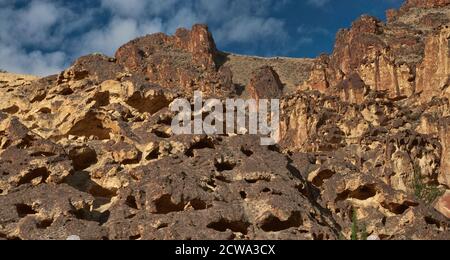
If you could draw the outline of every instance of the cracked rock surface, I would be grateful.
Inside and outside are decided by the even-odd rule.
[[[66,239],[72,235],[84,240],[195,239],[285,239],[326,240],[351,239],[353,225],[358,224],[358,238],[401,239],[449,239],[450,137],[449,71],[450,51],[449,37],[450,1],[414,1],[410,0],[399,10],[388,10],[388,23],[383,23],[373,17],[361,17],[350,29],[339,32],[334,54],[313,59],[267,59],[232,55],[218,50],[206,25],[195,25],[191,30],[179,29],[174,36],[155,34],[136,39],[119,48],[115,56],[91,55],[80,58],[60,74],[41,78],[0,72],[0,239]],[[175,135],[170,127],[175,114],[168,107],[178,97],[192,98],[194,90],[202,90],[205,96],[218,98],[251,97],[255,99],[280,98],[281,143],[274,146],[261,146],[259,135]]]

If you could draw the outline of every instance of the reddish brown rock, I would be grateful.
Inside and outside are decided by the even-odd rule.
[[[247,87],[247,91],[252,98],[257,100],[262,99],[271,99],[280,98],[283,90],[283,86],[281,82],[277,73],[272,68],[268,66],[264,66],[253,72],[253,74],[249,84]]]
[[[211,140],[214,144],[200,146],[194,143],[195,151],[187,152],[186,158],[182,155],[178,158],[165,157],[152,163],[150,167],[141,167],[136,170],[135,180],[127,188],[120,191],[119,196],[110,209],[111,215],[106,225],[110,228],[111,239],[127,239],[131,237],[146,239],[283,239],[289,237],[300,239],[336,239],[333,223],[325,216],[320,215],[320,209],[309,203],[307,197],[299,190],[306,189],[307,185],[301,178],[289,170],[289,163],[283,155],[260,146],[253,142],[259,138],[235,137],[223,141]],[[324,226],[316,225],[316,218],[322,219]],[[298,231],[300,227],[310,230],[304,234]]]
[[[175,35],[178,47],[192,53],[194,61],[200,64],[206,68],[216,68],[215,60],[218,53],[214,40],[206,25],[200,25],[198,24],[193,26],[191,31],[184,29],[178,29]]]
[[[192,30],[182,29],[177,30],[174,36],[168,36],[161,33],[147,36],[134,40],[119,48],[116,54],[117,62],[127,68],[131,71],[145,74],[149,81],[159,84],[164,87],[173,89],[180,88],[187,92],[193,92],[193,90],[201,90],[206,93],[217,94],[230,93],[234,91],[233,83],[229,81],[229,76],[219,71],[216,62],[218,52],[211,34],[206,25],[194,25]]]
[[[117,51],[117,59],[99,55],[84,56],[60,74],[39,79],[33,77],[0,73],[0,239],[64,239],[72,235],[85,239],[234,239],[238,240],[303,239],[315,240],[351,238],[357,217],[359,239],[366,235],[384,240],[450,239],[447,192],[437,207],[442,214],[433,209],[441,190],[449,188],[450,81],[448,77],[448,6],[436,1],[432,6],[418,1],[406,12],[398,12],[387,25],[366,15],[354,23],[352,28],[340,32],[332,56],[323,55],[316,59],[264,58],[223,53],[217,50],[207,27],[198,25],[189,30],[179,29],[174,36],[154,34],[131,41]],[[190,98],[194,90],[204,90],[209,97],[234,98],[247,86],[241,97],[264,98],[280,98],[281,143],[273,146],[261,146],[259,135],[174,135],[171,124],[176,113],[170,111],[169,104],[177,97]],[[234,92],[234,83],[240,87]]]
[[[422,102],[428,102],[434,97],[448,96],[445,91],[448,80],[448,25],[449,17],[444,11],[449,8],[447,1],[419,1],[406,3],[405,8],[418,7],[407,12],[392,10],[388,12],[389,23],[385,24],[375,18],[364,16],[355,22],[350,29],[339,31],[333,53],[328,60],[320,59],[315,69],[302,89],[315,89],[325,93],[349,78],[352,73],[357,73],[364,82],[371,90],[386,91],[391,98],[409,97],[415,95],[420,95]],[[422,8],[430,8],[432,7],[442,7],[431,9],[425,12]]]
[[[386,12],[386,16],[387,22],[391,22],[395,21],[395,20],[397,17],[399,13],[400,12],[396,9],[388,9]]]

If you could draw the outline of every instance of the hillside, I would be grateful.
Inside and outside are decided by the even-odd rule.
[[[250,57],[219,51],[206,25],[195,25],[190,29],[180,29],[173,35],[158,33],[137,38],[121,46],[113,57],[96,54],[81,57],[62,73],[41,78],[0,72],[0,240],[63,239],[75,235],[82,239],[109,240],[142,240],[147,239],[192,240],[205,239],[242,240],[333,240],[354,238],[380,240],[450,240],[450,0],[407,0],[399,10],[389,10],[386,24],[374,17],[363,16],[346,29],[339,30],[333,53],[312,59]],[[279,98],[281,105],[281,142],[272,146],[260,146],[260,136],[227,134],[223,135],[175,135],[170,123],[176,115],[168,106],[178,97],[191,98],[195,90],[201,90],[206,97],[225,98],[247,97],[256,99]]]

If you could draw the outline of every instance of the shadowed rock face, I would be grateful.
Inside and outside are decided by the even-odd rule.
[[[283,86],[277,74],[272,67],[268,66],[264,66],[255,71],[252,76],[251,80],[248,86],[247,85],[247,90],[252,98],[257,100],[262,99],[280,98],[282,96]]]
[[[281,58],[268,59],[233,55],[220,52],[206,26],[197,24],[191,30],[179,29],[174,36],[153,34],[131,41],[118,49],[115,59],[98,54],[82,57],[60,74],[39,79],[35,77],[0,73],[0,239],[63,239],[75,235],[85,239],[304,239],[314,240],[351,238],[354,214],[360,223],[359,238],[365,233],[381,239],[450,239],[448,212],[450,169],[448,30],[446,22],[450,16],[447,1],[409,1],[385,24],[375,18],[364,16],[354,23],[353,28],[339,32],[333,54],[312,60]],[[281,106],[281,142],[275,146],[260,146],[260,137],[247,135],[238,136],[174,135],[170,124],[175,115],[168,107],[176,97],[191,97],[194,90],[203,90],[205,97],[225,97],[279,98]]]

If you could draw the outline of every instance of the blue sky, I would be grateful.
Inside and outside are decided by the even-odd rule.
[[[352,21],[363,14],[369,14],[384,19],[385,9],[398,8],[403,0],[81,0],[75,1],[53,0],[0,0],[0,68],[13,72],[46,75],[58,72],[68,66],[77,57],[94,52],[100,52],[111,56],[119,46],[138,36],[161,31],[172,34],[177,27],[189,27],[195,23],[208,23],[219,48],[226,51],[249,55],[272,56],[314,57],[324,52],[331,53],[334,42],[335,35],[339,28],[349,27]]]

